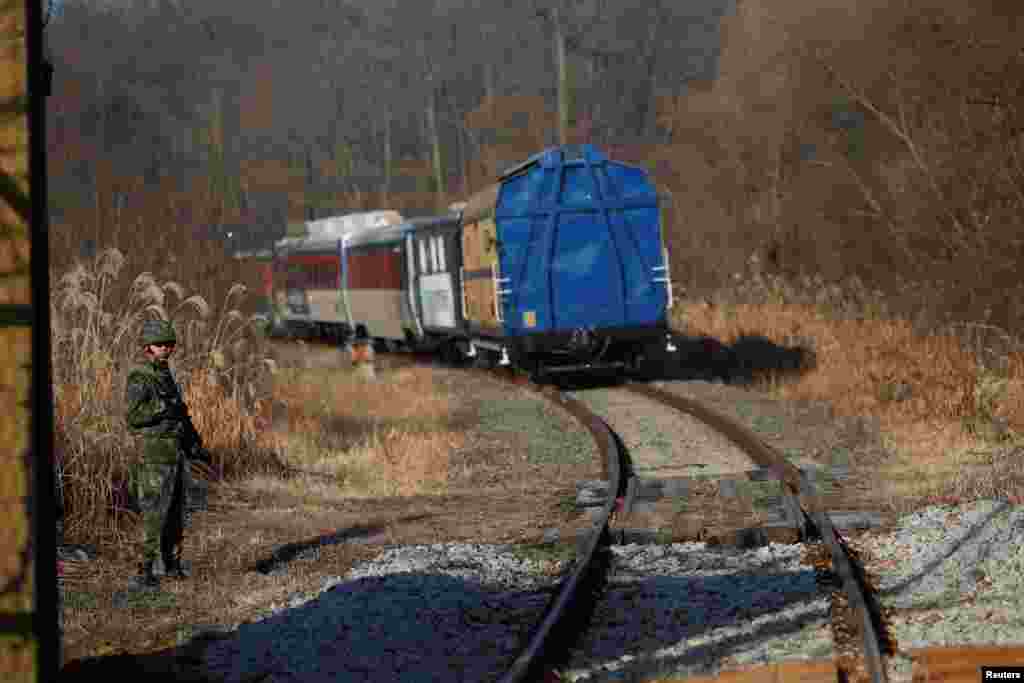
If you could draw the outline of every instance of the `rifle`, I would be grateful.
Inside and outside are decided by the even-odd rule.
[[[208,465],[212,463],[212,457],[203,445],[201,437],[195,428],[190,416],[186,410],[183,417],[183,421],[185,429],[182,435],[182,444],[189,458],[194,460],[198,460]]]
[[[185,453],[191,467],[196,467],[207,478],[211,479],[215,478],[212,468],[212,456],[203,445],[201,436],[196,429],[193,423],[186,404],[181,396],[180,386],[172,373],[172,377],[177,389],[177,396],[160,397],[168,399],[170,412],[180,419],[185,429],[179,437],[182,449]]]

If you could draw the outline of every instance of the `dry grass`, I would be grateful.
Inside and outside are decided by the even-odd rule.
[[[65,535],[83,541],[122,541],[136,522],[124,493],[128,464],[140,454],[122,419],[125,376],[137,358],[137,335],[147,316],[173,319],[179,332],[179,348],[172,363],[192,413],[194,423],[214,457],[217,477],[228,480],[251,480],[253,486],[331,498],[399,495],[443,491],[450,451],[460,443],[460,435],[448,427],[449,402],[427,369],[399,369],[369,383],[348,370],[278,368],[257,328],[231,304],[246,292],[240,284],[227,291],[218,316],[206,301],[173,282],[159,283],[150,273],[142,273],[130,284],[127,305],[115,313],[108,298],[126,263],[119,250],[103,250],[89,267],[81,263],[57,280],[52,302],[58,474],[66,507]],[[270,429],[272,402],[286,406],[285,430]]]
[[[233,307],[233,300],[244,294],[244,287],[232,287],[217,314],[201,296],[189,296],[179,283],[157,281],[149,272],[138,275],[130,284],[126,301],[119,302],[109,294],[116,290],[126,259],[118,249],[102,250],[90,264],[80,263],[55,281],[51,300],[55,418],[56,467],[65,511],[65,536],[85,541],[121,541],[133,521],[124,492],[128,466],[140,453],[124,422],[123,393],[128,370],[141,359],[137,339],[143,320],[157,317],[174,321],[179,337],[179,349],[172,364],[193,413],[194,423],[214,456],[218,476],[231,478],[274,466],[275,458],[261,437],[261,418],[269,398],[269,381],[274,365],[267,360],[257,328]]]
[[[429,368],[406,368],[379,374],[376,381],[366,381],[350,370],[286,370],[275,384],[275,396],[287,405],[287,428],[278,435],[286,465],[310,473],[286,482],[268,478],[258,484],[266,489],[283,488],[292,493],[323,499],[350,498],[442,493],[446,486],[450,453],[461,444],[462,435],[449,425],[450,409],[446,391],[437,385]]]
[[[1024,470],[1016,447],[1024,430],[1024,348],[1004,332],[989,326],[965,325],[928,329],[885,313],[884,301],[866,294],[856,283],[828,286],[814,280],[798,283],[763,278],[756,273],[740,276],[733,291],[720,293],[713,301],[685,302],[673,313],[676,327],[731,343],[742,333],[759,333],[779,344],[804,344],[814,349],[817,359],[816,368],[796,378],[763,378],[760,387],[783,399],[825,401],[839,414],[877,417],[891,456],[879,478],[885,481],[891,495],[905,498],[905,507],[927,499],[1024,498]]]

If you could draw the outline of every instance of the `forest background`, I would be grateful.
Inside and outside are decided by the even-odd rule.
[[[94,2],[64,0],[45,33],[56,76],[47,118],[59,481],[80,492],[64,499],[91,534],[99,510],[118,510],[116,483],[130,453],[118,417],[118,390],[141,318],[157,314],[175,319],[183,329],[182,376],[205,411],[198,426],[222,452],[221,467],[253,466],[268,367],[244,321],[261,307],[258,269],[232,252],[268,247],[298,221],[354,211],[393,208],[410,215],[434,213],[492,182],[502,169],[558,142],[594,142],[611,156],[649,168],[665,199],[666,232],[678,305],[674,324],[727,339],[745,328],[784,343],[797,335],[812,338],[820,368],[786,395],[831,400],[840,410],[885,414],[887,428],[910,450],[939,453],[960,431],[1004,438],[1024,429],[1024,359],[1018,339],[1024,320],[1024,286],[1017,274],[1024,251],[1024,69],[1018,4],[1007,0],[824,0],[811,4],[781,0],[615,3],[604,0],[537,0],[510,5],[499,0],[188,2],[181,0]],[[958,460],[941,486],[980,493],[1022,492],[1020,466],[984,464],[984,478],[965,488]]]

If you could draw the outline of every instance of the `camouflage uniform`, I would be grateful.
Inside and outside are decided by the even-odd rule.
[[[127,423],[130,431],[142,436],[143,460],[134,465],[131,472],[132,492],[142,514],[143,528],[143,561],[140,578],[145,585],[156,585],[159,575],[187,576],[187,570],[179,555],[185,529],[188,485],[188,461],[190,457],[208,458],[200,446],[178,386],[166,360],[150,359],[135,368],[128,375],[126,386]],[[144,324],[141,342],[145,345],[176,341],[173,327],[165,321],[148,321]]]

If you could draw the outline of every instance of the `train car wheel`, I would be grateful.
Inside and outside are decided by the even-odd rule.
[[[539,385],[545,385],[551,382],[551,376],[544,367],[538,365],[537,367],[529,372],[529,381],[534,384]]]
[[[483,369],[490,370],[497,367],[497,357],[493,354],[490,351],[478,348],[476,356],[474,359],[473,366],[478,369]]]
[[[449,341],[442,344],[440,348],[440,355],[443,363],[450,366],[457,367],[464,367],[466,358],[459,348],[457,343],[453,341]]]

